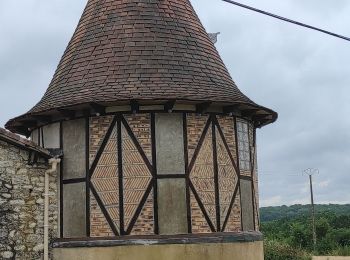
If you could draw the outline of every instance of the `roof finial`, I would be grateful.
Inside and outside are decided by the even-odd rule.
[[[216,42],[217,44],[218,36],[220,33],[221,32],[219,32],[215,33],[208,33],[209,36],[211,41],[215,44]]]

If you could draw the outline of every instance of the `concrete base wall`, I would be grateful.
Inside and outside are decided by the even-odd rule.
[[[263,260],[263,242],[257,242],[233,243],[211,244],[197,244],[175,245],[144,245],[128,246],[83,248],[60,248],[54,249],[54,260],[63,260],[67,259],[72,260],[93,260],[97,259],[110,260],[189,260]]]

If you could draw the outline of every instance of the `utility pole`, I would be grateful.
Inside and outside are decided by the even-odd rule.
[[[315,209],[314,202],[313,187],[312,176],[319,173],[319,170],[317,169],[307,168],[309,169],[304,170],[303,173],[309,176],[310,187],[311,201],[311,216],[312,220],[313,236],[313,240],[314,248],[315,250],[317,239],[316,235],[315,218]]]

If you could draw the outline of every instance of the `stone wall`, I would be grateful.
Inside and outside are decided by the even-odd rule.
[[[37,166],[31,166],[27,165],[29,152],[2,141],[0,141],[0,259],[41,259],[43,253],[44,213],[44,173],[48,166],[40,158]],[[57,186],[56,177],[50,177],[50,184],[50,215],[49,219],[50,225],[50,237],[56,237],[57,233],[57,228],[58,212],[56,195],[57,193]]]

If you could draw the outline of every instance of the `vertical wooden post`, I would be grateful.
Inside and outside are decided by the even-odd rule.
[[[313,193],[312,178],[312,174],[310,174],[309,177],[310,185],[311,199],[312,215],[312,220],[313,234],[313,238],[314,250],[316,245],[317,239],[316,235],[315,220],[315,213],[314,198]]]

